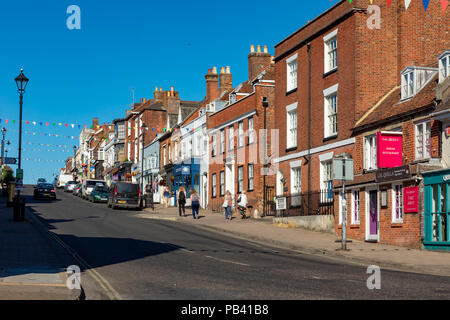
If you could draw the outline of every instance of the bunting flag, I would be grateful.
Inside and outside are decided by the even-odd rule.
[[[446,9],[449,3],[449,1],[447,0],[440,0],[443,13],[445,14]]]
[[[411,0],[406,0],[404,1],[405,3],[405,7],[407,11],[411,2]]]
[[[423,5],[426,12],[430,1],[430,0],[421,0],[423,1]]]
[[[391,4],[391,0],[386,0],[388,8],[389,8]]]

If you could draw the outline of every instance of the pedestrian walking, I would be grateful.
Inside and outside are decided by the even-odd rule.
[[[168,208],[169,204],[170,193],[168,187],[166,186],[164,190],[163,196],[164,196],[165,207]]]
[[[241,219],[245,219],[247,218],[246,211],[248,202],[247,198],[246,193],[244,190],[240,195],[237,201],[238,205],[238,208],[241,215]]]
[[[230,191],[226,191],[226,193],[224,201],[223,206],[225,210],[225,218],[227,221],[231,221],[232,217],[231,209],[232,203],[232,197]]]
[[[183,211],[183,216],[185,216],[185,212],[186,196],[186,192],[184,187],[182,186],[181,186],[178,193],[177,198],[178,199],[179,215],[181,217]]]
[[[190,200],[191,198],[191,205],[194,219],[198,219],[199,210],[200,204],[200,197],[198,193],[197,193],[195,189],[191,190],[191,195]]]

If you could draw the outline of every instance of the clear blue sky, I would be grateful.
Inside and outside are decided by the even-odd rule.
[[[12,143],[8,156],[17,156],[18,134],[18,124],[12,126],[11,121],[19,119],[18,96],[13,79],[19,74],[21,66],[30,81],[24,99],[23,119],[31,122],[22,129],[39,135],[23,134],[23,158],[41,159],[41,161],[23,161],[26,183],[34,183],[38,177],[52,178],[64,164],[54,161],[66,159],[71,153],[44,150],[68,150],[64,148],[39,146],[35,143],[72,146],[78,144],[77,140],[44,136],[40,133],[47,133],[72,136],[80,134],[78,127],[73,128],[39,126],[39,122],[78,124],[90,124],[93,117],[99,117],[100,122],[109,122],[124,115],[126,107],[132,100],[131,88],[135,88],[136,101],[142,97],[152,98],[155,86],[169,89],[172,84],[184,100],[201,100],[205,94],[204,76],[210,67],[231,66],[234,85],[247,79],[247,57],[250,45],[269,45],[269,53],[274,53],[274,45],[337,2],[328,0],[308,1],[211,1],[160,1],[138,0],[117,1],[95,0],[23,0],[17,2],[3,1],[0,11],[0,32],[1,38],[0,63],[0,126],[5,126],[5,118],[10,120],[8,136]],[[81,8],[81,30],[67,30],[67,7],[74,4]]]

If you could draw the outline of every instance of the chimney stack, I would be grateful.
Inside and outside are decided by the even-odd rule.
[[[221,72],[219,76],[219,85],[220,83],[219,95],[220,95],[225,91],[231,91],[233,87],[232,82],[232,76],[230,72],[230,68],[228,65],[227,67],[223,67],[221,68]]]
[[[93,129],[96,130],[97,130],[97,126],[99,125],[99,119],[97,118],[93,118],[93,123],[92,121]]]
[[[248,55],[249,73],[249,80],[251,81],[257,77],[262,71],[271,65],[272,60],[272,56],[268,52],[267,46],[264,46],[264,52],[261,52],[261,47],[259,44],[257,47],[257,52],[254,51],[254,45],[251,45],[250,50],[250,54]]]
[[[217,73],[217,69],[215,66],[211,72],[211,69],[208,69],[208,73],[205,75],[206,83],[206,102],[208,103],[214,100],[220,96],[218,84],[219,86],[219,81]]]

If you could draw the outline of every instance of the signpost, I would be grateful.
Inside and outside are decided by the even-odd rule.
[[[346,230],[347,220],[347,204],[345,188],[345,181],[352,181],[354,178],[353,171],[353,160],[350,154],[346,153],[335,156],[333,159],[333,180],[343,181],[343,187],[342,212],[343,216],[342,221],[342,250],[347,250]]]
[[[15,158],[5,157],[5,164],[17,165],[15,164],[17,164],[17,158]]]
[[[286,205],[286,197],[279,197],[278,199],[277,197],[276,206],[276,210],[286,210],[287,206]]]

